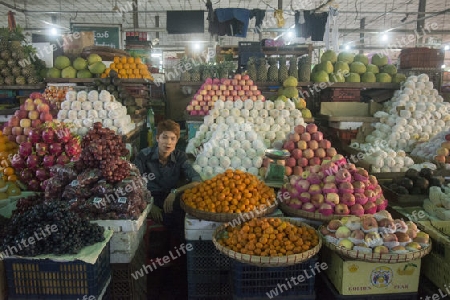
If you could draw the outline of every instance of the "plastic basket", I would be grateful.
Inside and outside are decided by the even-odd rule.
[[[319,288],[318,289],[317,299],[338,300],[336,299],[345,300],[406,300],[414,300],[418,299],[418,293],[403,293],[387,294],[355,295],[341,295],[336,289],[326,275],[322,273],[317,278]]]
[[[285,299],[284,296],[303,295],[314,295],[315,276],[312,276],[312,270],[317,260],[317,256],[306,261],[286,267],[280,267],[276,268],[270,267],[259,267],[242,263],[237,261],[233,261],[232,268],[232,282],[233,296],[251,298],[260,297],[267,297],[270,291],[277,290],[280,295],[276,298]],[[298,278],[299,275],[303,275],[305,279],[301,282],[297,281],[296,284],[286,282],[293,277]]]
[[[146,299],[147,287],[147,277],[144,271],[144,275],[136,280],[130,275],[140,269],[146,263],[145,248],[145,243],[141,242],[133,258],[130,263],[122,264],[111,264],[111,271],[112,275],[111,286],[111,295],[109,299],[113,300],[118,299],[123,300],[128,299],[132,300],[137,299]]]
[[[187,240],[187,243],[192,244],[194,250],[187,252],[187,268],[188,290],[189,299],[230,299],[231,295],[231,283],[230,279],[231,259],[228,257],[220,253],[215,247],[212,241],[195,241]]]
[[[18,258],[4,258],[7,281],[9,299],[50,299],[73,300],[81,298],[85,295],[92,295],[97,298],[102,292],[109,279],[111,274],[110,263],[110,243],[108,242],[98,257],[95,264],[89,264],[79,260],[68,262],[57,262],[46,259],[38,259],[34,260]]]

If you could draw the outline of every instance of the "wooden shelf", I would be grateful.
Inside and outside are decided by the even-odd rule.
[[[106,79],[104,78],[54,78],[52,79],[48,79],[47,78],[46,83],[92,83],[96,80],[104,81]],[[154,82],[146,79],[124,79],[126,78],[120,80],[125,84],[154,84]]]
[[[45,89],[45,84],[43,83],[39,84],[33,85],[4,85],[0,86],[0,90],[36,90]]]
[[[328,85],[327,88],[345,88],[366,89],[400,89],[400,84],[398,83],[378,83],[380,82],[374,83],[358,83],[346,82],[344,83],[325,83]],[[320,83],[316,83],[314,84],[318,84]]]
[[[261,82],[256,81],[254,84],[259,87],[277,87],[277,88],[282,86],[282,83],[276,82]],[[205,82],[194,82],[180,81],[180,86],[200,86]],[[313,82],[299,82],[297,86],[297,87],[301,87],[308,86],[313,84]]]
[[[262,47],[262,52],[266,55],[296,55],[300,56],[305,54],[309,54],[311,53],[313,48],[312,45],[285,45],[287,46],[271,47]],[[219,52],[224,51],[231,49],[232,49],[234,53],[238,53],[239,51],[239,47],[237,46],[217,46],[216,51],[217,54],[225,54]]]

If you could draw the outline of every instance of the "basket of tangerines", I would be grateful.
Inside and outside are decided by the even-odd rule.
[[[198,185],[185,191],[181,198],[180,205],[185,212],[197,218],[210,221],[227,222],[237,219],[258,217],[267,215],[275,211],[277,207],[277,203],[274,189],[268,186],[254,175],[243,171],[229,169],[224,172],[210,179],[204,181]]]
[[[242,223],[234,222],[226,223],[217,228],[213,236],[213,242],[216,248],[224,254],[243,263],[264,267],[282,267],[297,264],[310,259],[318,253],[322,245],[322,239],[316,230],[310,226],[300,221],[283,218],[262,217],[252,219]]]

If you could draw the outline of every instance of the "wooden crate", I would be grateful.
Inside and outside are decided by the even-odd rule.
[[[420,47],[416,48],[411,48],[403,49],[400,54],[399,58],[400,62],[400,69],[423,68],[433,68],[440,69],[444,61],[445,54],[442,50],[438,49],[432,49],[424,47]]]

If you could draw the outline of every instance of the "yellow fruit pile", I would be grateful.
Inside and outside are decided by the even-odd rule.
[[[7,136],[3,135],[2,131],[0,131],[0,172],[1,178],[5,181],[11,181],[13,182],[17,180],[17,176],[15,174],[15,170],[11,166],[11,164],[9,156],[17,153],[18,149],[18,144],[14,142],[9,141]]]
[[[186,205],[200,210],[217,213],[238,213],[249,212],[262,205],[268,206],[268,203],[272,204],[275,200],[275,194],[274,190],[261,181],[255,176],[249,173],[238,170],[233,171],[229,169],[222,173],[190,189],[186,190],[183,194],[182,199]]]
[[[319,244],[319,236],[314,228],[303,226],[297,226],[287,221],[282,220],[278,218],[255,218],[235,227],[229,226],[227,227],[223,237],[218,239],[218,243],[236,252],[252,255],[263,256],[284,256],[298,254],[310,250]]]
[[[147,65],[144,64],[138,56],[137,58],[131,57],[114,57],[114,60],[101,76],[101,78],[105,78],[109,76],[110,71],[113,70],[117,72],[119,78],[144,79],[153,80],[153,77],[149,71]]]

